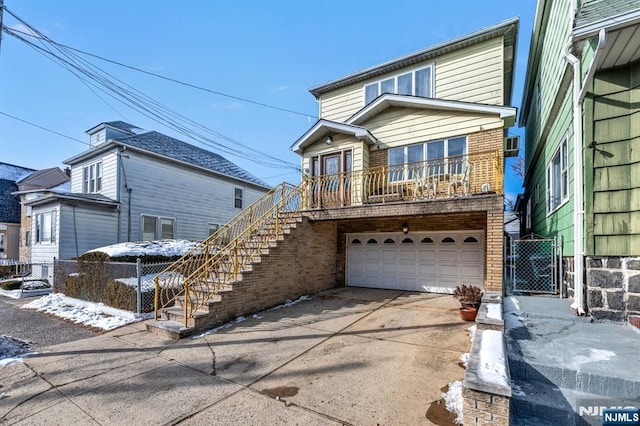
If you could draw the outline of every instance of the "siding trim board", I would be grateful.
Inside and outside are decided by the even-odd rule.
[[[321,119],[313,126],[290,147],[292,151],[301,155],[305,148],[315,143],[322,138],[329,136],[333,133],[339,133],[353,136],[358,139],[366,141],[368,144],[372,145],[377,142],[376,138],[364,127]]]

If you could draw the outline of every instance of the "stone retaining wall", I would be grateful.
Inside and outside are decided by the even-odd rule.
[[[640,315],[640,258],[600,257],[588,257],[586,261],[587,265],[587,305],[591,316],[597,319],[604,319],[618,321],[624,321],[631,315]]]

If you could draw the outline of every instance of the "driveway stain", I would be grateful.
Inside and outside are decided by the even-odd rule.
[[[285,398],[292,397],[298,394],[299,388],[292,386],[282,386],[274,388],[261,390],[261,393],[270,397],[275,398]]]
[[[436,425],[443,426],[455,425],[456,414],[446,410],[446,405],[444,399],[440,399],[432,402],[429,407],[425,415],[427,419],[431,422]]]

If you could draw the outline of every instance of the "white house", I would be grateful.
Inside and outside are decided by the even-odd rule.
[[[101,123],[87,131],[90,137],[90,149],[63,161],[71,167],[71,191],[55,189],[25,194],[23,204],[31,209],[31,262],[51,262],[53,258],[64,259],[74,258],[93,248],[120,242],[171,239],[203,240],[212,232],[270,189],[256,177],[219,155],[154,131],[146,131],[121,121]]]

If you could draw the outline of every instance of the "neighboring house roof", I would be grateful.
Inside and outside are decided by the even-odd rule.
[[[47,189],[55,187],[69,181],[69,177],[58,167],[57,167],[36,171],[25,177],[17,182],[18,187],[20,191],[40,189]]]
[[[18,189],[16,183],[12,180],[4,179],[0,179],[0,222],[5,223],[20,223],[21,219],[20,210],[20,202],[19,197],[12,194],[14,192]]]
[[[65,160],[65,164],[72,165],[94,156],[102,152],[111,145],[118,146],[125,146],[134,150],[142,151],[169,160],[204,169],[214,173],[246,182],[268,189],[267,184],[222,156],[155,131],[150,131],[143,133],[109,140],[91,149]]]
[[[359,82],[422,62],[465,47],[483,42],[499,36],[504,36],[504,48],[512,47],[514,54],[509,62],[510,66],[505,65],[505,82],[504,86],[508,92],[505,98],[505,103],[510,103],[513,80],[513,62],[516,48],[519,19],[516,17],[462,36],[392,60],[339,78],[309,89],[312,94],[317,98],[324,93]]]
[[[504,214],[504,231],[511,236],[518,236],[520,231],[520,222],[518,217],[515,212],[505,211]]]
[[[634,14],[636,18],[640,17],[639,0],[584,0],[581,5],[575,20],[575,25],[576,31],[581,28],[585,29],[595,24],[600,26],[607,21],[615,17],[615,21],[620,21],[621,15]]]
[[[379,114],[390,107],[400,107],[420,109],[446,110],[460,112],[487,114],[493,114],[498,115],[505,120],[507,126],[511,126],[515,121],[517,110],[515,107],[482,104],[458,101],[430,98],[426,98],[415,96],[391,94],[386,93],[380,96],[349,118],[345,123],[355,125],[362,124],[374,116]]]
[[[119,203],[116,201],[100,194],[91,194],[51,191],[46,191],[44,196],[26,201],[24,201],[24,205],[33,206],[37,206],[57,201],[63,201],[106,206],[116,207]]]
[[[143,133],[144,130],[136,126],[126,122],[122,121],[111,121],[109,122],[103,122],[87,130],[86,133],[92,133],[98,130],[107,126],[117,129],[124,132],[132,134]]]
[[[28,168],[7,163],[0,162],[0,179],[4,179],[9,180],[15,182],[19,181],[30,174],[36,171],[35,169]]]
[[[290,149],[298,154],[302,154],[304,148],[314,143],[325,136],[337,133],[351,135],[359,139],[365,140],[368,144],[373,144],[377,141],[375,138],[366,128],[354,125],[346,124],[328,120],[322,119],[316,122],[310,129],[291,146]]]

